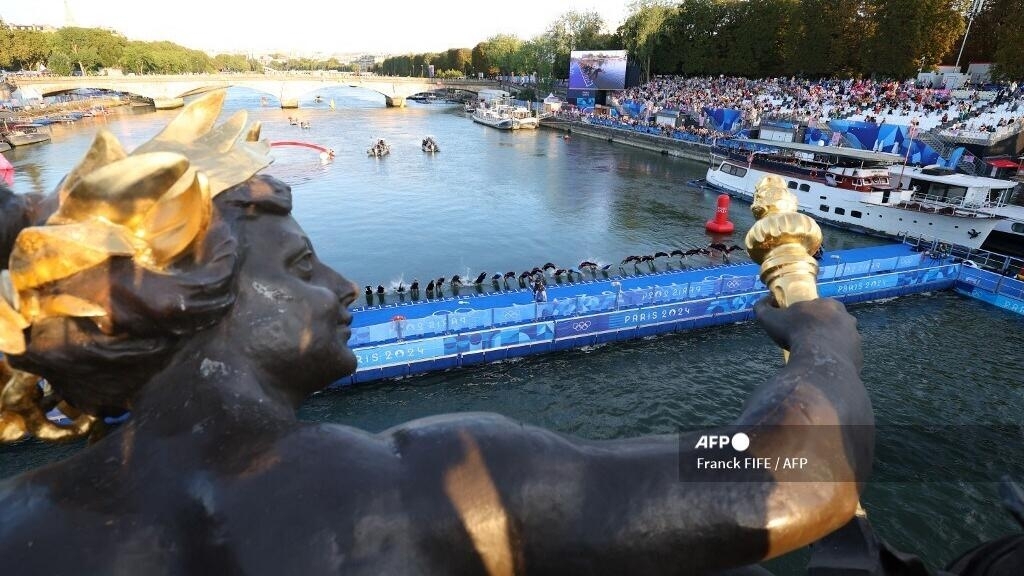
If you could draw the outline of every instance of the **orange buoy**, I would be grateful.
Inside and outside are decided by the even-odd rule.
[[[734,232],[734,224],[728,218],[728,213],[730,202],[730,197],[726,194],[722,194],[718,196],[716,210],[714,218],[706,222],[706,230],[713,233],[728,234]]]

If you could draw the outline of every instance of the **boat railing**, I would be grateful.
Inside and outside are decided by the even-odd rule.
[[[936,237],[916,236],[901,234],[900,240],[925,256],[932,259],[944,259],[949,258],[956,262],[970,262],[967,267],[976,267],[1006,275],[1018,274],[1024,266],[1024,259],[977,248],[972,248],[957,244],[946,242]]]
[[[636,278],[613,278],[607,289],[595,294],[584,294],[563,298],[553,298],[547,302],[510,303],[501,306],[476,309],[468,307],[451,310],[435,310],[420,317],[410,317],[417,304],[410,304],[388,307],[396,312],[391,321],[353,327],[350,347],[360,347],[397,342],[408,339],[457,334],[534,322],[560,320],[606,312],[637,309],[654,305],[677,304],[693,307],[706,306],[709,315],[715,314],[717,300],[766,290],[756,273],[744,275],[731,275],[728,268],[714,270],[718,274],[699,281],[678,283],[674,282],[658,283],[658,275],[650,275],[651,285],[624,289],[619,281]],[[929,265],[942,266],[949,262],[931,258],[931,253],[921,253],[844,263],[838,256],[826,257],[819,266],[819,281],[828,282],[860,278]],[[511,292],[531,292],[530,287]]]
[[[938,212],[979,217],[988,217],[992,216],[984,211],[988,209],[1002,207],[1004,203],[987,201],[980,202],[970,201],[965,197],[961,197],[958,201],[952,201],[945,197],[936,195],[930,195],[916,192],[911,195],[911,200],[903,203],[900,207],[908,210],[933,213]]]

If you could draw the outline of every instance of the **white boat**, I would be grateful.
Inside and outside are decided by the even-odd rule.
[[[514,123],[512,117],[498,112],[498,108],[488,107],[479,107],[471,115],[473,121],[482,124],[501,130],[512,130]]]
[[[48,141],[50,140],[50,132],[48,127],[40,124],[12,124],[8,125],[5,121],[3,128],[0,132],[2,136],[11,146],[15,147]]]
[[[533,116],[529,109],[523,106],[517,106],[505,103],[496,103],[486,107],[477,108],[473,113],[473,119],[478,122],[498,128],[515,130],[524,129],[539,129],[539,119]]]
[[[962,195],[985,199],[979,204],[979,211],[1002,218],[985,239],[982,246],[985,250],[1018,257],[1024,256],[1024,207],[1007,204],[1019,182],[957,173],[935,167],[914,167],[890,166],[890,173],[895,179],[899,179],[902,187],[916,190],[921,195],[956,198]]]
[[[513,129],[535,129],[539,128],[539,119],[533,116],[529,109],[523,106],[510,106],[506,112],[513,118]]]
[[[899,170],[904,159],[898,155],[872,151],[760,140],[742,140],[743,149],[720,149],[714,156],[705,178],[710,185],[751,201],[756,183],[769,173],[782,177],[798,199],[800,211],[822,222],[870,234],[891,237],[911,236],[935,239],[971,248],[979,248],[1002,218],[984,210],[1007,204],[1010,190],[1001,191],[999,197],[989,198],[989,188],[968,187],[939,194],[937,189],[906,188],[896,185],[899,175],[893,176],[889,169]]]
[[[431,136],[426,136],[422,141],[421,146],[421,150],[424,152],[433,153],[440,152],[440,148],[435,139]]]
[[[383,139],[378,139],[371,147],[367,149],[368,156],[377,157],[382,157],[390,153],[390,145]]]

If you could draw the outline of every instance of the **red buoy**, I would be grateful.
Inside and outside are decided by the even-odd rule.
[[[728,234],[734,232],[734,224],[728,218],[728,213],[730,201],[730,197],[726,194],[722,194],[718,196],[716,210],[714,219],[706,222],[706,230],[713,233]]]

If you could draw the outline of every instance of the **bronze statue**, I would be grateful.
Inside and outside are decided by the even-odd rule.
[[[705,574],[778,556],[832,532],[852,518],[873,457],[872,407],[859,377],[862,359],[855,321],[834,299],[799,302],[783,309],[763,300],[755,311],[770,337],[792,355],[783,369],[755,391],[735,425],[753,439],[750,453],[802,456],[816,461],[814,482],[771,471],[702,474],[684,467],[698,456],[692,434],[596,442],[574,439],[492,414],[454,414],[418,420],[375,435],[339,425],[300,422],[294,413],[306,396],[355,370],[355,357],[346,345],[357,286],[321,263],[291,212],[290,188],[276,179],[252,175],[265,165],[256,130],[244,131],[244,118],[213,128],[223,93],[201,98],[156,139],[127,156],[111,137],[101,134],[86,160],[62,182],[59,207],[44,226],[24,228],[14,246],[0,324],[5,350],[13,368],[46,378],[62,402],[92,419],[131,411],[131,419],[71,458],[0,482],[0,559],[25,573],[489,574]]]

